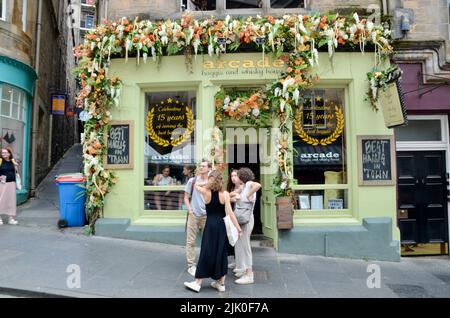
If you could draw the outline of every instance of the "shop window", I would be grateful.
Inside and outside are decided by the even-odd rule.
[[[182,8],[185,9],[197,11],[208,11],[215,10],[216,8],[216,0],[183,0],[182,3]]]
[[[0,120],[0,147],[3,148],[10,147],[13,151],[13,156],[19,164],[19,169],[22,173],[22,167],[21,163],[23,159],[24,136],[25,120],[24,121],[27,97],[25,93],[21,90],[6,84],[2,84],[0,87],[0,101],[1,105]]]
[[[191,91],[182,92],[162,92],[146,94],[144,144],[144,184],[145,188],[144,197],[144,209],[149,210],[176,210],[183,209],[184,186],[195,171],[195,141],[194,126],[196,115],[196,93]]]
[[[270,4],[271,8],[303,8],[304,6],[304,0],[270,0]]]
[[[410,119],[407,126],[395,128],[395,135],[397,141],[442,141],[441,119]]]
[[[302,210],[348,209],[348,198],[346,188],[347,183],[345,122],[344,89],[306,90],[295,110],[295,118],[293,126],[294,164],[294,177],[297,182],[296,190],[297,208]],[[300,202],[304,202],[303,208],[300,207]],[[305,203],[308,196],[310,204]]]
[[[262,6],[262,0],[226,0],[226,4],[225,8],[228,9],[240,9],[257,8],[261,8]]]

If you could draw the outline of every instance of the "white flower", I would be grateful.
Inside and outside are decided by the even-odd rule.
[[[212,56],[214,53],[214,49],[212,45],[210,45],[212,44],[208,45],[208,52],[209,56]]]
[[[230,103],[230,99],[228,95],[224,100],[224,104],[227,105]]]
[[[360,22],[358,14],[355,12],[353,15],[353,17],[358,25],[359,21]]]
[[[283,87],[283,94],[285,93],[288,87],[295,83],[295,79],[293,78],[291,78],[289,79],[285,81],[284,80]]]
[[[282,182],[280,186],[280,187],[282,190],[286,189],[287,186],[287,182]]]
[[[280,95],[280,89],[277,87],[276,86],[274,93],[275,97],[281,96]]]
[[[287,102],[283,99],[281,99],[280,104],[280,108],[281,112],[284,112],[284,107],[286,103]]]
[[[260,113],[260,110],[256,108],[252,110],[252,112],[253,116],[258,117]]]
[[[374,27],[374,23],[372,21],[368,21],[366,25],[366,26],[370,33],[372,31]]]
[[[299,95],[300,93],[298,89],[296,88],[293,93],[293,97],[296,105],[297,103],[298,105]]]
[[[148,54],[145,52],[144,51],[143,56],[144,63],[147,63]]]
[[[228,25],[230,20],[230,15],[227,15],[225,19],[225,25]]]
[[[156,61],[156,51],[153,45],[151,48],[151,52],[153,61]]]

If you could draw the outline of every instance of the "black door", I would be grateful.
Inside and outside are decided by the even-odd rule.
[[[445,151],[418,151],[416,152],[397,152],[398,188],[399,226],[401,234],[401,243],[406,244],[429,243],[441,243],[448,242],[447,197]]]
[[[230,144],[228,147],[228,155],[233,154],[233,157],[229,156],[229,160],[228,167],[230,172],[233,169],[238,169],[242,167],[246,167],[252,170],[255,176],[255,181],[261,184],[260,174],[259,151],[259,144]],[[254,228],[251,234],[262,234],[261,207],[261,196],[262,192],[260,189],[256,194],[256,199],[254,211]]]

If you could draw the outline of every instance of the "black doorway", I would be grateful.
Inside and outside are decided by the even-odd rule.
[[[238,169],[244,167],[251,169],[255,176],[255,182],[261,183],[260,173],[259,152],[259,144],[232,144],[228,146],[228,161],[229,173],[234,169]],[[256,201],[254,211],[254,228],[252,234],[262,234],[261,209],[261,195],[262,191],[260,189],[256,195]]]
[[[448,254],[445,246],[448,241],[447,180],[446,176],[445,151],[397,151],[398,188],[399,227],[401,234],[401,243],[409,251],[419,248],[425,244],[437,244],[441,245],[440,254]]]

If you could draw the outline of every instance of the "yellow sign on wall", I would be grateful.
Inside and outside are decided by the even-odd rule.
[[[52,95],[51,100],[51,113],[54,115],[65,115],[66,97],[67,96],[62,94],[60,95]]]

